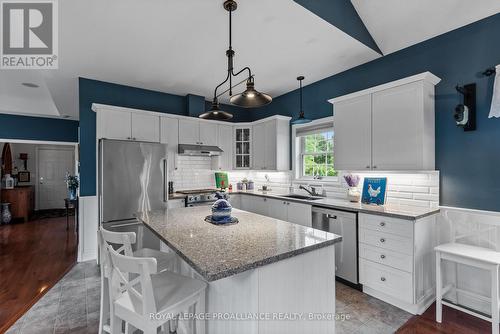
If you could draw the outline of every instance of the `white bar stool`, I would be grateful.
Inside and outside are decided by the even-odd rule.
[[[121,321],[125,321],[129,325],[141,330],[146,334],[156,334],[158,327],[162,327],[170,321],[178,318],[179,314],[186,311],[193,306],[196,314],[203,314],[205,310],[205,294],[207,283],[203,281],[190,278],[167,271],[157,273],[157,264],[155,258],[140,258],[121,255],[110,246],[108,247],[113,267],[110,287],[113,309],[111,324],[112,334],[121,334]],[[205,334],[205,320],[196,320],[195,325],[195,334]]]
[[[442,304],[477,317],[492,323],[492,334],[499,334],[499,313],[500,309],[499,292],[499,277],[500,253],[490,249],[463,244],[453,243],[448,243],[435,247],[436,255],[436,322],[442,323]],[[470,310],[442,300],[442,296],[448,292],[451,287],[443,288],[441,265],[441,260],[445,260],[475,267],[490,271],[491,275],[491,318]]]
[[[98,238],[100,249],[101,279],[100,321],[99,334],[103,332],[111,333],[110,325],[107,325],[107,320],[113,312],[110,302],[109,279],[111,278],[112,268],[111,260],[107,248],[111,243],[117,246],[116,251],[124,254],[128,256],[155,258],[157,262],[157,267],[159,272],[167,270],[174,270],[177,265],[177,259],[174,254],[166,253],[160,251],[147,248],[139,249],[133,253],[132,246],[136,241],[136,234],[133,232],[113,232],[101,228],[98,232]]]

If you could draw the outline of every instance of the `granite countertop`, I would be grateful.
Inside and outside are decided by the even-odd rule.
[[[413,206],[398,205],[388,204],[381,206],[350,202],[346,200],[327,198],[323,198],[315,200],[306,200],[284,197],[286,194],[274,192],[255,191],[242,191],[232,192],[232,194],[243,194],[273,198],[284,200],[291,202],[307,203],[316,206],[334,209],[386,216],[409,220],[415,220],[439,213],[441,209],[437,208],[432,208]]]
[[[205,217],[211,213],[210,206],[193,207],[172,209],[161,211],[153,211],[140,213],[136,216],[171,248],[199,273],[206,281],[214,281],[307,252],[332,245],[342,240],[341,236],[268,217],[244,211],[233,209],[233,216],[239,219],[239,224],[224,226],[217,226],[204,221]]]

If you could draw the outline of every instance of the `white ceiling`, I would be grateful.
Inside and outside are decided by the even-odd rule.
[[[388,54],[418,43],[482,19],[500,12],[500,0],[418,0],[414,1],[392,0],[350,0],[370,33],[383,53]]]
[[[17,114],[36,116],[59,117],[60,115],[55,105],[50,92],[47,87],[44,79],[41,75],[40,71],[33,71],[3,70],[0,76],[0,113]],[[25,87],[22,83],[30,83],[38,85],[38,88]]]
[[[227,65],[226,51],[228,42],[228,14],[222,7],[222,0],[151,0],[147,1],[127,0],[59,1],[60,23],[60,44],[59,71],[46,71],[47,83],[62,114],[69,114],[76,118],[78,114],[77,83],[78,76],[182,95],[190,93],[204,96],[210,100],[215,86],[225,78]],[[239,2],[239,8],[233,15],[233,47],[236,52],[235,69],[250,66],[255,75],[256,88],[276,96],[297,88],[296,76],[302,74],[306,76],[306,82],[313,82],[376,58],[378,54],[364,45],[305,9],[291,0],[253,0]]]
[[[43,87],[38,97],[43,113],[52,117],[53,109],[46,99],[51,96],[60,113],[78,119],[78,76],[181,95],[196,94],[211,99],[214,87],[225,78],[228,31],[228,14],[222,7],[223,0],[73,0],[59,2],[59,70],[38,71],[44,79],[50,94]],[[377,58],[377,53],[291,0],[240,0],[238,9],[233,15],[233,47],[236,52],[235,70],[249,65],[256,76],[256,88],[275,97],[297,88],[296,75],[305,75],[308,84]],[[351,0],[381,49],[388,53],[500,11],[500,0],[481,0],[481,7],[469,0],[422,0],[416,1],[386,0]],[[18,98],[5,100],[0,94],[0,112],[9,111],[28,113],[33,110],[35,93],[18,85],[26,80],[24,70],[10,71],[8,75],[0,74],[0,88],[6,89]],[[33,81],[44,81],[34,76]]]

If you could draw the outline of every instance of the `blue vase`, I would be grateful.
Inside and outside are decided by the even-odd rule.
[[[68,188],[68,195],[70,200],[76,200],[77,196],[77,189],[75,188]]]

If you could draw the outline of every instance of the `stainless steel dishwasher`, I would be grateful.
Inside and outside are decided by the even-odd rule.
[[[336,276],[354,285],[358,285],[358,258],[357,235],[357,213],[329,209],[312,206],[312,226],[313,228],[329,232],[342,236],[342,242],[335,244],[335,270]]]

